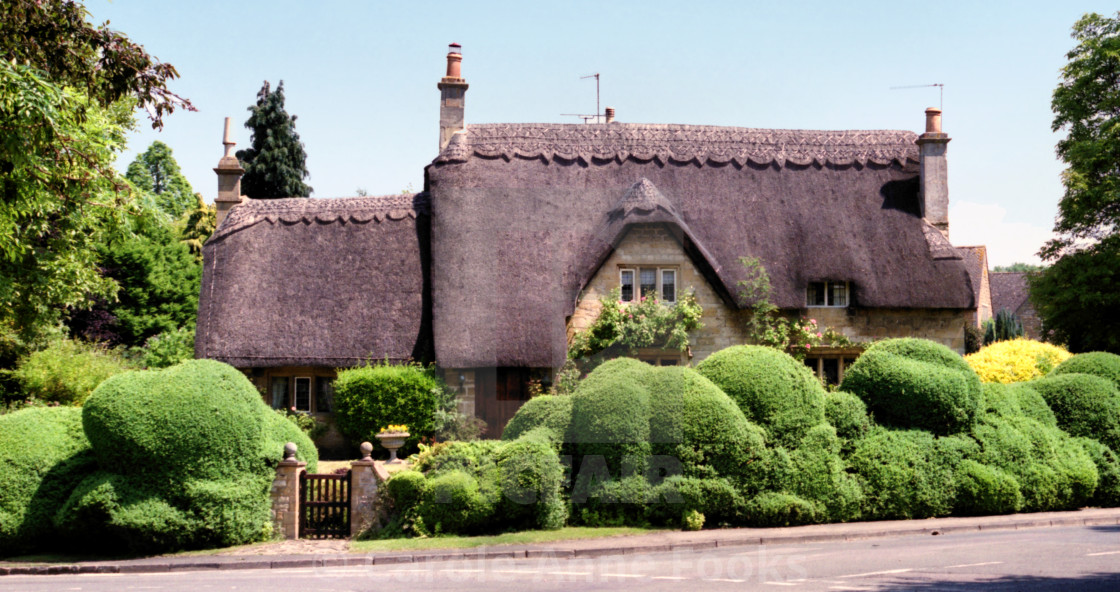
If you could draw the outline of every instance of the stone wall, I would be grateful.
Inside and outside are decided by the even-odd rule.
[[[273,484],[270,490],[271,504],[271,512],[274,536],[286,539],[295,539],[299,537],[299,476],[305,469],[306,463],[290,459],[279,462]]]
[[[600,298],[620,286],[619,270],[624,267],[670,267],[678,269],[677,288],[679,294],[690,288],[695,291],[698,302],[703,309],[703,327],[691,335],[692,362],[696,363],[716,351],[745,341],[746,336],[742,329],[741,313],[728,306],[698,270],[670,230],[665,225],[637,225],[630,228],[610,256],[587,285],[568,324],[568,338],[570,343],[576,332],[586,330],[598,315],[601,308]],[[684,356],[681,362],[688,363],[688,358]]]
[[[917,337],[933,340],[960,353],[964,353],[964,326],[974,322],[975,310],[907,309],[812,308],[802,311],[807,316],[816,320],[820,327],[833,327],[854,341],[860,342],[886,338]]]

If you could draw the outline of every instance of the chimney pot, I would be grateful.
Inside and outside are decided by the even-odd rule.
[[[447,61],[446,78],[457,79],[461,79],[461,67],[462,57],[461,46],[456,43],[450,43],[447,57]]]
[[[612,107],[605,107],[605,119],[606,123],[613,123],[615,120],[615,109]]]
[[[926,133],[942,133],[941,121],[942,113],[941,109],[931,107],[926,109]]]

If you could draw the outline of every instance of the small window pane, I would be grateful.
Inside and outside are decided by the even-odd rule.
[[[675,270],[662,270],[662,300],[670,303],[675,302],[675,297],[676,293],[675,288]]]
[[[830,284],[831,294],[830,305],[840,307],[849,305],[848,304],[847,284],[844,282],[835,282]]]
[[[271,407],[275,409],[285,409],[289,407],[289,377],[272,377],[270,384]]]
[[[640,270],[641,294],[642,298],[651,297],[656,297],[656,282],[657,270],[650,268],[644,268]]]
[[[333,401],[333,380],[327,377],[316,377],[316,395],[315,400],[316,412],[323,413],[328,413],[332,411]]]
[[[310,377],[297,377],[295,380],[295,407],[297,411],[310,411],[310,397],[311,381]]]
[[[825,282],[811,282],[808,284],[807,297],[807,306],[826,306],[826,297]]]
[[[634,270],[621,270],[621,300],[625,302],[629,302],[634,300]]]

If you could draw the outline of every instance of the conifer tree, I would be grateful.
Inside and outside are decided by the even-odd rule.
[[[241,180],[242,193],[250,198],[263,199],[309,196],[313,189],[302,181],[308,177],[304,148],[295,129],[296,116],[287,114],[284,107],[283,80],[273,92],[268,81],[264,81],[255,104],[247,109],[252,113],[244,126],[252,130],[251,147],[238,151],[236,155],[246,172]]]
[[[144,152],[138,155],[128,168],[125,176],[140,189],[154,195],[155,206],[173,219],[179,218],[196,204],[194,193],[187,179],[183,176],[170,148],[165,144],[157,140]]]

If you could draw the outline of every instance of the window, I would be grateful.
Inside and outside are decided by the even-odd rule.
[[[301,411],[310,412],[311,408],[311,377],[295,377],[295,402],[294,406],[297,411]]]
[[[843,381],[845,373],[855,361],[857,355],[854,350],[847,348],[831,348],[826,347],[815,350],[803,362],[825,385],[837,385]]]
[[[676,271],[671,269],[661,269],[661,297],[662,301],[669,303],[675,302],[676,290]]]
[[[621,300],[625,302],[629,302],[634,300],[634,270],[630,269],[624,269],[620,271],[621,277]]]
[[[288,377],[272,377],[270,383],[271,408],[276,409],[285,409],[289,407],[289,381]]]
[[[641,267],[639,268],[625,268],[620,270],[620,300],[624,302],[633,302],[639,297],[658,298],[665,303],[675,303],[677,292],[677,272],[675,268]]]
[[[849,304],[849,286],[848,282],[835,281],[825,281],[821,282],[810,282],[808,285],[806,303],[808,307],[847,307]]]
[[[658,353],[639,353],[637,358],[641,361],[654,366],[677,366],[682,364],[682,357],[680,352],[660,352]]]

